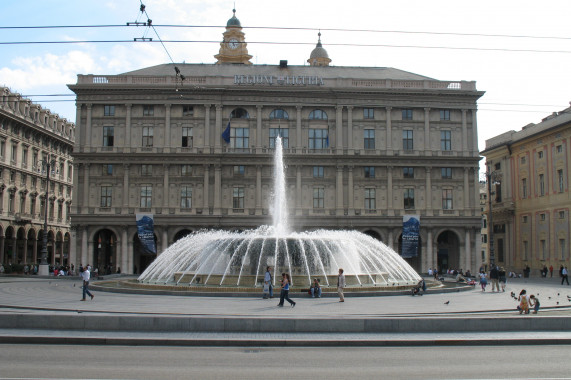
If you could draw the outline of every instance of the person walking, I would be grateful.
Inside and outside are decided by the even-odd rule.
[[[289,298],[289,292],[291,280],[290,276],[286,273],[282,273],[282,289],[280,295],[280,303],[276,306],[281,307],[283,307],[284,303],[284,299],[288,301],[291,305],[292,309],[297,304]]]
[[[561,272],[562,278],[561,285],[563,285],[564,281],[569,285],[568,276],[568,271],[566,266],[564,266]]]
[[[485,272],[483,271],[482,271],[479,276],[480,276],[480,285],[483,293],[484,291],[485,293],[485,289],[487,284],[487,276]]]
[[[88,268],[86,266],[81,274],[81,278],[83,279],[83,296],[81,300],[82,301],[86,301],[86,295],[89,295],[93,301],[94,296],[89,290],[90,272]]]
[[[272,282],[271,267],[267,265],[267,269],[264,278],[264,282],[268,287],[269,299],[273,298],[273,289]],[[266,294],[264,291],[264,298],[266,298]]]
[[[550,265],[549,270],[551,279],[553,276],[553,272],[554,270],[553,265]]]
[[[499,280],[502,291],[503,292],[505,292],[506,284],[506,272],[504,268],[502,266],[499,270],[498,275],[499,273]]]
[[[497,266],[493,266],[491,270],[490,271],[490,278],[492,282],[492,291],[493,293],[495,288],[496,289],[498,293],[500,291],[499,284],[499,271]]]
[[[344,269],[340,268],[337,282],[337,288],[340,299],[339,302],[344,302],[344,296],[343,291],[346,285],[345,277],[343,273],[344,273]]]

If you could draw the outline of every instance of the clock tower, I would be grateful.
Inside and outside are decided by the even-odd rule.
[[[232,18],[228,20],[226,30],[223,34],[223,40],[220,45],[219,54],[214,56],[217,60],[216,64],[242,64],[251,65],[250,59],[253,57],[248,54],[247,45],[245,41],[245,34],[242,29],[240,22],[235,15],[236,10],[232,9],[234,14]]]

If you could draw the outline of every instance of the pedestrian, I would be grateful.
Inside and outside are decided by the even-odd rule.
[[[492,292],[496,289],[498,293],[500,291],[499,284],[499,271],[497,266],[493,266],[490,272],[490,277],[492,284]]]
[[[520,303],[517,308],[519,310],[519,314],[526,313],[524,314],[529,314],[529,297],[526,293],[526,289],[522,289],[518,297],[518,300]]]
[[[315,298],[317,295],[317,298],[321,298],[322,292],[322,290],[320,286],[319,281],[316,277],[310,289],[310,291],[312,298]]]
[[[485,290],[487,283],[486,273],[483,270],[480,274],[480,285],[482,289],[482,292],[485,292]]]
[[[534,311],[533,310],[533,314],[537,314],[540,307],[540,303],[538,298],[534,295],[530,295],[530,300],[529,306],[532,306]]]
[[[83,296],[81,300],[82,301],[86,301],[86,295],[89,295],[93,301],[94,296],[89,290],[90,271],[89,270],[86,266],[81,274],[81,276],[83,280]]]
[[[297,304],[289,298],[289,292],[291,279],[288,273],[282,273],[282,289],[280,295],[280,303],[276,306],[281,307],[283,307],[284,303],[284,299],[288,301],[291,305],[292,309]]]
[[[564,281],[569,285],[568,276],[568,271],[566,266],[564,266],[561,273],[562,273],[562,278],[561,285],[563,285]]]
[[[273,298],[273,289],[272,282],[271,267],[267,266],[266,272],[264,278],[264,288],[265,289],[267,284],[267,292],[264,290],[264,294],[263,298],[267,298],[266,294],[269,294],[269,299]]]
[[[553,272],[554,270],[553,265],[550,265],[549,270],[551,279],[553,276]]]
[[[340,268],[337,282],[337,288],[340,299],[339,302],[344,302],[344,298],[343,289],[345,288],[346,284],[344,273],[344,269]]]
[[[503,292],[505,292],[506,284],[507,280],[506,279],[506,272],[504,268],[505,267],[501,267],[499,271],[499,280],[502,291]]]

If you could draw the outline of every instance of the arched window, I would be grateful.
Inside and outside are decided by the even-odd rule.
[[[282,109],[274,109],[270,114],[270,119],[289,119],[289,117],[286,111]]]
[[[237,108],[233,110],[230,115],[231,118],[236,118],[249,119],[249,114],[245,109],[241,108]]]
[[[327,115],[323,110],[317,109],[315,110],[313,110],[309,115],[309,119],[312,120],[326,120],[328,119]]]

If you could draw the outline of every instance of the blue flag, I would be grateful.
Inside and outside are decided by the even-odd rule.
[[[327,134],[325,142],[325,148],[328,148],[329,146],[329,127],[327,130]]]
[[[230,143],[230,131],[231,125],[230,121],[229,121],[226,128],[222,134],[221,136],[223,140],[227,143]]]

